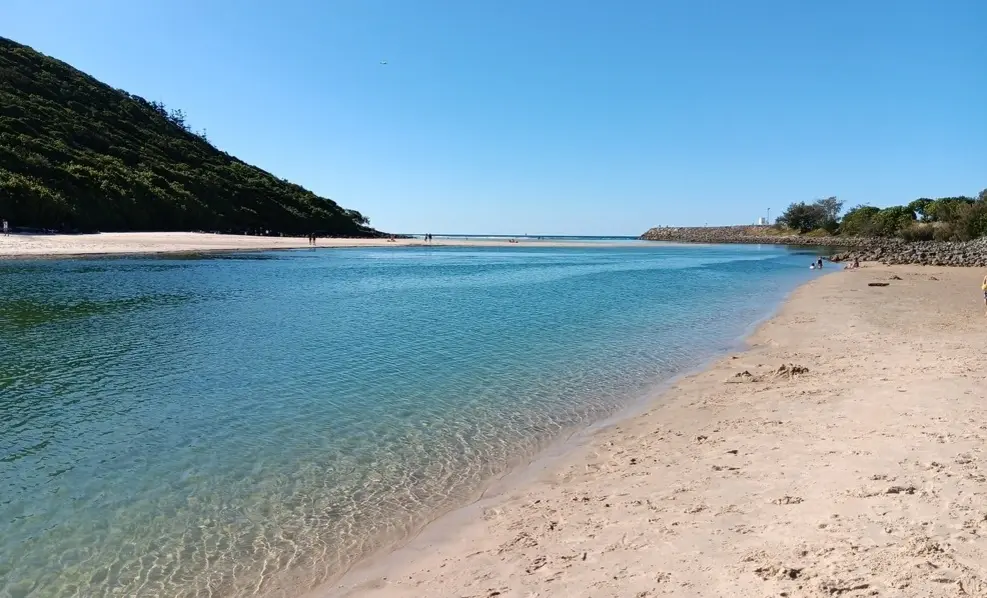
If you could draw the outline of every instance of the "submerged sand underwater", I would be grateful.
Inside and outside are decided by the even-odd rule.
[[[804,285],[750,340],[750,349],[719,361],[714,367],[679,382],[646,413],[598,433],[588,445],[549,467],[535,480],[433,525],[403,550],[356,569],[340,584],[317,595],[387,598],[420,596],[523,597],[541,596],[814,597],[910,596],[987,596],[987,322],[979,286],[983,273],[972,269],[870,266],[859,271],[837,272]],[[872,281],[890,282],[888,287],[868,287]]]

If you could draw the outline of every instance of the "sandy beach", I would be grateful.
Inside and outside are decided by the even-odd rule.
[[[225,251],[251,251],[277,249],[294,249],[311,247],[306,237],[271,237],[182,232],[108,233],[77,235],[20,235],[0,236],[0,258],[138,254]],[[507,239],[436,239],[427,246],[514,247],[521,245],[532,246],[572,247],[587,246],[601,247],[609,244],[573,241],[518,239],[517,243],[512,243]],[[405,247],[426,245],[422,239],[359,239],[319,238],[315,246],[324,248],[363,247]]]
[[[874,266],[826,275],[798,289],[780,311],[749,339],[749,350],[726,357],[701,373],[682,379],[638,415],[599,431],[580,447],[534,470],[528,480],[437,521],[399,551],[360,566],[319,596],[416,597],[678,596],[737,597],[987,596],[987,358],[987,327],[977,270]]]

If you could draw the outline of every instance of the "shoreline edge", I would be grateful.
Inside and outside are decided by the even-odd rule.
[[[796,580],[821,588],[847,583],[891,590],[907,574],[881,563],[901,563],[900,551],[920,541],[938,541],[932,528],[912,519],[908,505],[894,504],[899,495],[912,496],[923,488],[918,478],[945,473],[941,470],[915,472],[900,459],[900,452],[942,453],[927,433],[906,435],[902,446],[876,450],[889,442],[880,429],[933,426],[890,418],[888,411],[947,409],[984,417],[983,403],[964,399],[975,385],[968,375],[953,375],[946,384],[931,372],[960,358],[954,352],[929,351],[929,328],[964,334],[970,327],[983,338],[984,318],[959,291],[977,274],[971,269],[869,266],[857,272],[834,272],[800,286],[746,338],[747,349],[719,359],[649,397],[640,412],[593,430],[562,454],[536,457],[520,476],[468,505],[438,518],[401,546],[363,561],[333,582],[305,596],[406,597],[442,587],[441,595],[637,595],[760,596],[784,590]],[[968,589],[987,580],[985,567],[968,565],[987,554],[987,515],[984,511],[984,535],[965,538],[963,546],[936,556],[965,575]],[[987,503],[987,483],[974,476],[963,501],[951,503],[928,496],[937,528]],[[919,300],[937,297],[941,310],[909,330],[902,329]],[[935,361],[938,365],[890,378],[888,360],[898,367],[917,354]],[[884,526],[895,542],[877,542],[872,511],[856,503],[882,502]],[[869,575],[857,570],[861,558],[846,542],[869,546]],[[868,280],[900,278],[892,295],[866,286]],[[966,429],[966,438],[987,439],[987,433],[970,433],[968,417],[951,424]],[[908,393],[908,385],[934,389],[931,394]],[[936,581],[915,595],[936,596]],[[971,358],[983,366],[982,349]],[[874,418],[854,417],[862,409]],[[842,488],[855,477],[858,487]],[[836,530],[845,542],[831,541]]]

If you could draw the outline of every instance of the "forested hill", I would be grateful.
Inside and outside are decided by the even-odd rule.
[[[360,212],[349,210],[214,148],[203,135],[190,131],[180,110],[169,111],[162,105],[111,87],[67,65],[0,36],[0,215],[15,226],[71,231],[176,231],[201,230],[227,232],[318,233],[336,236],[378,236]]]

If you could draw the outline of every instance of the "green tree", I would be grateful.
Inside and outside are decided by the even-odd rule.
[[[814,204],[821,212],[823,215],[822,221],[818,224],[818,228],[820,228],[831,234],[835,234],[839,228],[839,217],[843,207],[844,202],[837,199],[836,196],[826,198],[817,200]]]
[[[170,114],[163,102],[156,101],[152,101],[148,103],[150,106],[156,113],[165,118],[169,118]]]
[[[370,225],[370,219],[358,211],[356,210],[346,210],[346,215],[354,221],[363,225]]]
[[[847,212],[843,217],[840,228],[840,233],[850,236],[866,236],[870,235],[874,226],[874,218],[881,210],[873,206],[861,205],[855,207]]]
[[[974,199],[967,197],[948,197],[936,199],[930,204],[926,206],[926,210],[927,220],[931,222],[950,222],[955,221],[958,217],[961,206],[968,204],[973,203]]]
[[[898,235],[899,232],[910,226],[915,220],[915,213],[906,206],[893,206],[879,211],[872,219],[872,228],[869,234],[875,236],[890,237]]]
[[[790,205],[777,219],[777,223],[803,233],[811,231],[820,228],[826,220],[826,214],[824,210],[818,203],[810,204],[803,202],[798,202]]]
[[[953,225],[953,231],[956,236],[962,240],[972,239],[987,235],[987,202],[981,201],[976,202],[962,203],[957,209],[956,219]]]
[[[845,203],[844,201],[840,201],[837,197],[834,196],[823,199],[819,199],[814,203],[824,212],[824,218],[835,222],[839,220],[840,214]]]
[[[918,198],[907,205],[908,209],[912,210],[921,221],[925,222],[929,221],[929,217],[928,210],[929,206],[933,204],[934,200],[927,198]]]
[[[187,117],[184,111],[180,109],[176,109],[168,112],[168,119],[174,124],[180,128],[185,131],[189,130],[187,123]]]

